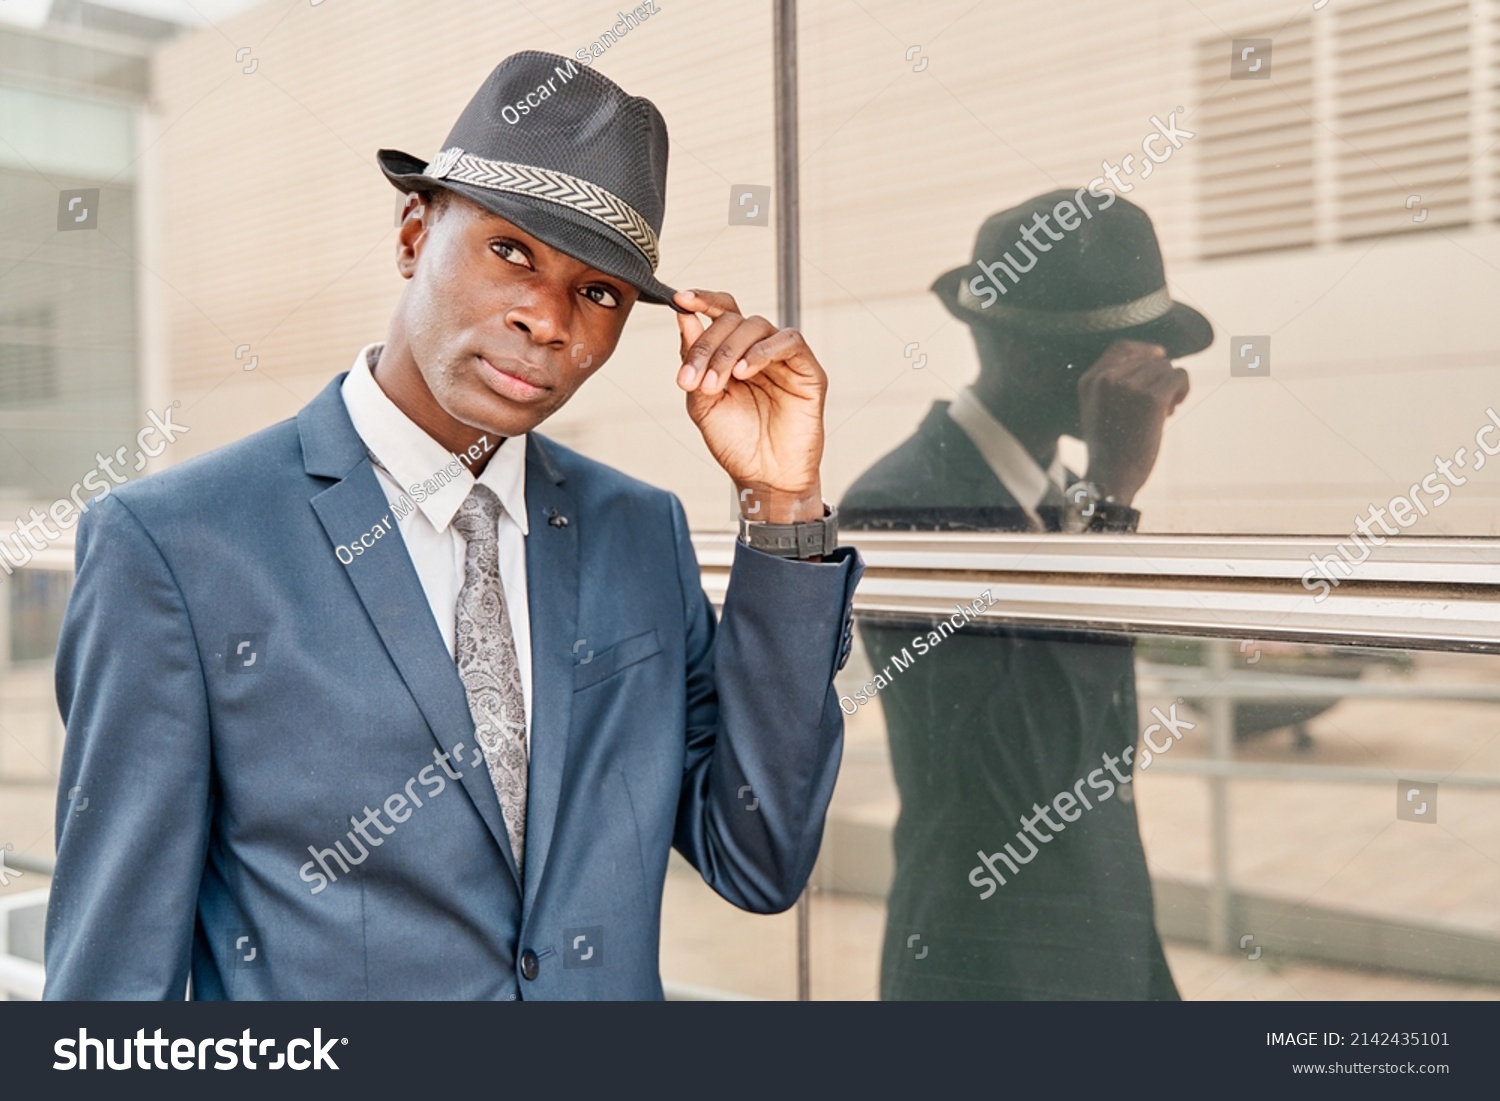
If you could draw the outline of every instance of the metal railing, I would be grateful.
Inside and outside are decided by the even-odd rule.
[[[875,613],[945,614],[988,587],[996,601],[985,614],[990,622],[1028,626],[1082,628],[1126,634],[1171,634],[1207,637],[1378,645],[1500,653],[1500,542],[1482,539],[1394,537],[1321,600],[1300,581],[1311,565],[1308,557],[1332,554],[1335,538],[871,532],[847,532],[842,539],[859,547],[868,567],[855,598],[856,610]],[[695,538],[708,592],[721,601],[733,555],[734,535],[712,532]]]
[[[1209,640],[1205,665],[1139,664],[1137,686],[1142,693],[1194,697],[1203,702],[1210,742],[1207,759],[1157,758],[1151,765],[1158,775],[1201,776],[1208,788],[1210,867],[1208,885],[1158,884],[1159,920],[1165,935],[1204,942],[1227,953],[1249,914],[1277,913],[1276,922],[1289,930],[1284,954],[1500,984],[1500,938],[1287,903],[1240,890],[1232,878],[1231,786],[1246,781],[1394,785],[1398,775],[1388,769],[1234,760],[1235,703],[1281,699],[1378,699],[1500,703],[1500,684],[1370,681],[1286,672],[1273,675],[1235,668],[1235,642],[1249,639],[1500,654],[1500,545],[1491,539],[1395,538],[1319,599],[1302,583],[1314,560],[1333,553],[1334,538],[870,532],[849,532],[843,540],[859,547],[868,567],[855,598],[856,611],[880,617],[945,617],[987,588],[994,599],[983,620],[1005,626],[1096,631],[1116,635],[1176,635]],[[707,590],[722,603],[733,554],[733,535],[702,535],[696,541]],[[1500,776],[1413,768],[1399,778],[1490,792],[1500,788]],[[852,877],[877,893],[890,867]],[[890,844],[886,839],[862,839],[856,849],[869,855]],[[1173,912],[1203,911],[1203,923],[1170,917]],[[848,876],[824,875],[827,890]]]

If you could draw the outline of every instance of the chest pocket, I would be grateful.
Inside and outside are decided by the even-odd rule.
[[[596,684],[626,669],[659,653],[661,648],[657,630],[653,629],[626,639],[602,651],[597,652],[574,666],[574,690],[578,691]]]

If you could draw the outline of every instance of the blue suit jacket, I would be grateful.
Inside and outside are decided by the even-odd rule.
[[[525,878],[518,878],[494,788],[478,755],[465,693],[397,529],[345,566],[333,551],[377,527],[390,509],[340,397],[341,374],[295,418],[97,500],[77,530],[77,582],[61,632],[55,674],[66,731],[46,953],[48,998],[179,999],[221,999],[660,998],[659,919],[669,848],[675,845],[719,894],[743,909],[773,913],[793,904],[812,868],[840,758],[843,719],[830,681],[849,651],[851,596],[862,567],[851,549],[824,563],[789,562],[738,546],[721,624],[704,594],[679,501],[532,433],[527,442],[528,572],[534,681]]]

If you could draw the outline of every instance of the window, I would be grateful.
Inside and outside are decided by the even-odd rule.
[[[1313,245],[1316,239],[1316,185],[1312,22],[1299,19],[1275,36],[1271,80],[1229,81],[1222,38],[1207,38],[1198,43],[1198,83],[1202,126],[1201,209],[1201,252],[1206,257],[1226,256]],[[1260,33],[1245,33],[1243,39],[1267,37]]]
[[[1472,130],[1482,118],[1473,101],[1470,72],[1475,40],[1486,32],[1463,0],[1388,1],[1343,8],[1335,19],[1338,152],[1336,173],[1339,202],[1339,238],[1355,241],[1391,232],[1466,226],[1471,222],[1474,190]],[[1412,218],[1392,217],[1416,195],[1418,211]]]
[[[54,351],[53,312],[47,306],[0,314],[0,386],[0,407],[25,405],[55,398],[58,390],[56,364]]]
[[[1200,177],[1201,256],[1213,258],[1476,226],[1494,220],[1495,163],[1489,154],[1495,125],[1492,89],[1500,78],[1500,66],[1489,44],[1498,32],[1486,6],[1461,0],[1380,0],[1342,5],[1317,18],[1299,18],[1279,28],[1261,25],[1236,34],[1236,41],[1260,39],[1274,42],[1267,79],[1227,79],[1222,38],[1214,35],[1198,41],[1199,90],[1203,98],[1203,156]]]

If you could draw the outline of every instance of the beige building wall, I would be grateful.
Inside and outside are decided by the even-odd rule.
[[[834,500],[861,470],[910,432],[932,400],[946,400],[977,371],[970,338],[925,289],[937,274],[967,259],[982,218],[1044,189],[1080,186],[1139,147],[1153,116],[1174,111],[1198,134],[1129,195],[1153,215],[1163,242],[1173,294],[1208,314],[1220,335],[1213,348],[1186,361],[1194,391],[1172,420],[1157,470],[1139,501],[1149,530],[1343,533],[1371,502],[1384,502],[1471,440],[1494,402],[1500,334],[1491,317],[1500,279],[1500,236],[1496,224],[1230,259],[1202,260],[1204,118],[1246,86],[1206,82],[1198,58],[1228,37],[1278,34],[1290,19],[1346,19],[1358,0],[1321,10],[1243,0],[928,4],[826,2],[801,5],[804,328],[832,377],[825,487]],[[156,61],[155,139],[142,170],[156,182],[157,242],[153,249],[160,397],[184,402],[180,418],[191,426],[173,461],[294,414],[368,341],[381,338],[402,283],[393,269],[395,195],[374,164],[382,145],[431,156],[461,108],[498,59],[526,47],[571,54],[613,23],[619,4],[386,0],[329,0],[316,6],[270,4],[167,45]],[[770,6],[664,0],[657,15],[612,46],[599,69],[662,108],[673,145],[661,275],[670,283],[732,290],[748,310],[774,315],[774,230],[726,224],[731,184],[773,182]],[[673,382],[677,333],[667,310],[640,308],[612,362],[544,432],[682,496],[697,527],[723,526],[731,493],[686,416]],[[1500,482],[1486,470],[1413,531],[1492,534]],[[1229,336],[1272,335],[1272,378],[1229,379]],[[1477,82],[1473,109],[1493,121],[1495,93]],[[1491,0],[1475,0],[1474,17],[1494,26]],[[928,358],[920,370],[902,353],[914,341]],[[1319,140],[1343,145],[1319,122]],[[1321,186],[1356,188],[1359,176]],[[1065,453],[1082,470],[1081,445]]]
[[[382,339],[403,283],[394,268],[397,191],[380,175],[373,154],[384,146],[431,157],[470,96],[504,55],[531,47],[571,54],[615,22],[615,6],[507,3],[328,0],[317,7],[270,5],[169,45],[159,56],[156,107],[164,131],[148,154],[161,187],[160,266],[166,397],[183,400],[181,418],[192,427],[177,458],[208,449],[296,413],[369,341]],[[633,92],[653,98],[669,120],[673,147],[661,276],[671,284],[731,289],[748,310],[774,312],[774,240],[769,229],[726,225],[730,184],[770,182],[772,170],[769,14],[746,6],[669,4],[610,49],[599,68]],[[562,441],[684,495],[704,523],[728,517],[729,483],[709,457],[672,381],[678,364],[676,326],[666,308],[639,307],[613,360],[545,430]],[[252,44],[252,57],[234,62],[239,44]],[[251,351],[237,363],[235,349],[247,342]]]

